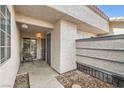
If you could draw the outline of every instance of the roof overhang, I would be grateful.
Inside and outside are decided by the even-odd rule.
[[[77,24],[78,29],[77,27],[77,29],[88,32],[96,34],[103,34],[108,32],[106,31],[105,31],[94,26],[82,21],[83,20],[80,20],[70,15],[56,9],[52,8],[48,6],[40,5],[17,5],[15,6],[14,6],[16,17],[16,21],[19,23],[25,23],[30,24],[36,26],[43,27],[51,29],[54,29],[54,25],[57,21],[62,20],[66,20],[71,22]]]
[[[109,17],[109,22],[124,22],[124,17],[111,17],[110,19]]]

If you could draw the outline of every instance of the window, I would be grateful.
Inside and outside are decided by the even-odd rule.
[[[10,14],[10,13],[6,5],[0,5],[0,64],[4,62],[10,58],[11,52],[11,24],[10,19],[11,21]]]

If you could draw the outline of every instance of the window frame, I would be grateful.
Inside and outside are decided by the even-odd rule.
[[[0,5],[0,64],[1,64],[7,61],[11,56],[11,14],[7,6],[8,5]],[[3,8],[4,11],[2,11]],[[2,36],[3,35],[5,36]]]

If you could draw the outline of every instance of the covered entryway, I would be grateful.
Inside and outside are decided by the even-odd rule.
[[[58,76],[58,73],[54,70],[51,67],[51,34],[54,28],[54,25],[46,21],[39,19],[37,15],[33,16],[30,16],[34,14],[30,14],[31,11],[27,9],[31,7],[30,6],[26,8],[28,12],[28,15],[26,14],[27,12],[25,11],[21,11],[23,10],[22,8],[24,7],[17,6],[19,7],[15,7],[16,13],[17,11],[16,18],[16,22],[20,32],[20,36],[21,40],[20,45],[21,62],[20,67],[18,73],[19,75],[20,73],[22,74],[26,72],[30,73],[29,74],[29,77],[30,87],[46,87],[59,88],[64,87],[57,81],[56,76]],[[27,61],[25,61],[25,54],[29,54],[32,56],[32,60],[34,61],[28,60],[31,58],[27,58]],[[38,7],[34,7],[35,10]],[[39,8],[41,8],[40,6]]]
[[[16,22],[20,32],[21,42],[20,50],[21,58],[21,62],[25,62],[27,61],[32,62],[30,61],[35,62],[35,60],[42,60],[46,62],[47,64],[51,65],[51,35],[50,35],[52,31],[54,28],[54,24],[51,22],[55,19],[51,18],[48,17],[50,16],[45,15],[47,14],[45,13],[52,11],[48,9],[47,12],[45,11],[43,11],[47,9],[47,7],[41,6],[14,6],[15,11],[16,15]],[[40,13],[41,9],[44,13]],[[50,22],[47,20],[50,19]],[[23,9],[24,8],[26,9]],[[36,13],[33,13],[34,12]]]
[[[26,72],[30,73],[29,74],[29,78],[30,86],[32,88],[38,87],[36,88],[62,88],[63,86],[57,81],[56,77],[59,74],[50,67],[51,65],[51,33],[52,29],[47,28],[29,24],[22,22],[17,22],[17,24],[20,30],[21,44],[21,62],[24,62],[22,63],[21,64],[18,73],[19,75],[20,73],[22,74]],[[32,55],[33,61],[33,62],[29,60],[25,62],[24,61],[24,53],[23,55],[24,50]],[[24,28],[23,25],[29,26],[27,27],[29,28]]]
[[[58,73],[53,70],[45,61],[35,61],[34,64],[30,62],[26,62],[26,63],[20,65],[20,68],[18,74],[22,73],[29,72],[29,76],[30,88],[63,88],[63,86],[57,81],[56,76],[58,76]]]
[[[50,50],[51,52],[50,48],[51,50],[50,40],[51,38],[48,33],[52,32],[50,31],[52,30],[44,27],[41,27],[33,25],[20,22],[17,22],[18,26],[20,30],[21,44],[21,62],[26,62],[30,61],[34,60],[32,61],[38,60],[42,60],[46,61],[50,66],[50,56],[51,58],[50,53],[51,53]],[[23,25],[26,25],[27,27],[28,28],[24,28]],[[32,57],[32,60],[31,59]]]

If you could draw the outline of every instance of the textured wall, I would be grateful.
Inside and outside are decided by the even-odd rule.
[[[75,18],[79,20],[81,20],[81,21],[93,26],[102,30],[106,32],[109,32],[109,25],[108,21],[104,19],[100,16],[87,7],[83,5],[64,5],[66,6],[60,5],[52,5],[54,6],[49,6],[60,11]]]
[[[11,14],[11,58],[6,61],[6,62],[1,65],[0,66],[0,87],[13,87],[15,80],[17,72],[19,67],[20,61],[20,37],[18,29],[15,22],[15,16],[14,11],[12,6],[8,6],[9,9]]]
[[[73,23],[63,20],[59,20],[56,24],[54,29],[55,30],[51,31],[51,43],[52,41],[51,50],[51,64],[52,68],[54,68],[57,72],[62,73],[69,71],[76,68],[76,63],[75,65],[76,59],[76,45],[75,40],[81,38],[85,38],[93,36],[95,36],[95,34],[91,33],[89,33],[81,31],[77,31],[77,25]]]
[[[76,48],[77,62],[82,63],[83,63],[96,67],[107,70],[108,71],[122,75],[124,75],[124,36],[122,35],[118,36],[107,36],[107,37],[92,39],[94,38],[82,40],[77,40],[76,43]]]
[[[51,67],[53,68],[58,72],[60,72],[60,41],[61,43],[60,38],[60,24],[59,20],[56,24],[54,29],[51,33]]]
[[[52,60],[51,65],[57,72],[62,73],[69,71],[76,68],[76,63],[75,65],[76,57],[76,49],[75,47],[76,43],[75,45],[76,35],[77,34],[76,31],[77,31],[76,26],[75,24],[62,20],[61,20],[57,22],[55,28],[51,33],[51,39],[52,43],[50,44],[52,44],[51,49],[51,54],[52,52],[51,56]]]
[[[76,41],[77,28],[76,24],[75,24],[65,21],[62,20],[61,23],[61,27],[60,32],[61,30],[61,37],[60,35],[61,39],[61,58],[60,63],[61,61],[60,65],[61,63],[60,67],[61,73],[62,73],[72,70],[76,68],[76,62],[75,64],[76,58],[76,50],[75,46],[76,48],[75,39]]]

